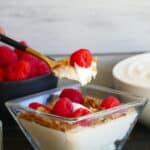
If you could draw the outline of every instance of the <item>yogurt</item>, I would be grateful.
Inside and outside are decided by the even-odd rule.
[[[126,136],[132,127],[132,126],[138,115],[136,111],[133,111],[124,116],[118,118],[113,120],[111,120],[105,123],[96,125],[97,126],[82,127],[80,126],[74,129],[66,131],[65,132],[45,127],[38,124],[34,122],[25,120],[23,119],[19,119],[20,122],[24,128],[31,136],[41,150],[51,150],[49,149],[56,150],[107,150],[114,150],[116,149],[115,142],[120,141],[126,139]]]
[[[78,81],[82,84],[80,85],[85,85],[91,81],[93,79],[95,79],[97,72],[97,68],[96,61],[92,61],[92,62],[91,66],[87,68],[81,67],[76,64],[75,65],[74,67],[73,67],[69,65],[62,65],[62,66],[55,69],[53,69],[53,71],[57,77],[58,76],[60,78],[72,79],[73,80]]]
[[[118,76],[117,77],[117,78],[125,82],[129,82],[127,83],[132,84],[138,86],[146,87],[150,87],[150,53],[146,54],[144,54],[135,56],[125,60],[119,63],[115,68],[113,73]]]

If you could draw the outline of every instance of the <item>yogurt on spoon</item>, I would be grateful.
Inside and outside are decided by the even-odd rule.
[[[91,82],[92,79],[95,79],[97,72],[97,59],[94,57],[92,55],[90,51],[86,49],[80,49],[71,54],[71,56],[69,58],[63,59],[59,61],[60,63],[53,68],[53,72],[56,77],[61,78],[69,79],[77,81],[81,83],[81,85],[85,85],[90,82]]]

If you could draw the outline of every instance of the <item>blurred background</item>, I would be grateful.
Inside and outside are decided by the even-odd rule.
[[[8,35],[18,40],[25,40],[33,47],[46,54],[69,54],[74,50],[83,47],[89,48],[93,53],[101,53],[124,52],[131,52],[146,51],[150,50],[150,44],[149,40],[150,30],[150,19],[149,21],[150,11],[149,9],[150,5],[150,0],[127,0],[123,1],[117,0],[114,1],[110,0],[63,0],[62,1],[58,0],[13,0],[0,0],[0,25],[6,29]]]

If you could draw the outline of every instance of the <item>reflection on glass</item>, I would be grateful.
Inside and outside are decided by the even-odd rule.
[[[0,150],[2,150],[2,122],[0,120]]]

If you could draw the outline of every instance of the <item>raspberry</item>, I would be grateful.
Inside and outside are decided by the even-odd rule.
[[[36,65],[37,69],[36,76],[44,75],[52,72],[51,71],[51,70],[47,63],[43,62],[45,61],[39,60],[38,59],[37,66]]]
[[[19,41],[21,42],[18,42],[24,46],[28,46],[28,45],[26,41]]]
[[[24,54],[25,54],[27,53],[23,51],[18,49],[16,49],[14,50],[16,54],[17,54],[19,58]],[[19,43],[23,45],[24,46],[28,46],[26,41],[20,41]]]
[[[21,50],[17,49],[15,49],[15,51],[17,54],[20,60],[24,60],[32,63],[32,62],[37,63],[38,59],[38,58],[33,55]],[[27,42],[23,41],[19,42],[19,43],[25,46],[27,46]]]
[[[70,57],[70,65],[73,66],[76,64],[82,67],[88,68],[91,64],[92,62],[92,55],[88,49],[80,49],[78,50],[73,53],[72,54]]]
[[[83,108],[81,108],[77,109],[77,110],[73,112],[71,117],[76,118],[86,115],[90,114],[92,113],[88,110]],[[89,126],[92,120],[90,119],[85,119],[83,120],[78,122],[79,125],[82,126]]]
[[[1,34],[5,34],[5,30],[1,27],[0,28],[0,32]]]
[[[30,62],[37,63],[38,59],[38,58],[28,53],[24,52],[25,53],[21,56],[21,60],[24,60]]]
[[[33,77],[47,74],[51,72],[51,70],[47,64],[48,63],[46,63],[40,59],[33,55],[26,52],[22,51],[18,49],[15,49],[15,51],[17,54],[20,60],[24,60],[30,63],[31,69],[30,76],[29,76],[30,78]],[[27,43],[24,41],[19,42],[23,45],[27,46]]]
[[[11,65],[7,68],[7,79],[8,81],[23,80],[28,78],[31,70],[31,68],[30,64],[26,61],[21,60],[19,61],[18,61],[15,63]]]
[[[0,81],[4,81],[4,69],[2,68],[0,68]]]
[[[10,65],[11,64],[16,62],[18,58],[16,54],[11,48],[4,45],[1,45],[0,48],[0,66],[2,67],[6,67]]]
[[[28,107],[36,110],[40,110],[46,112],[50,112],[51,110],[48,106],[35,102],[31,103],[30,103]]]
[[[36,76],[37,72],[39,68],[37,67],[38,59],[38,58],[32,55],[25,52],[23,53],[25,54],[21,54],[23,55],[19,58],[22,60],[26,61],[30,64],[31,68],[30,77],[32,77]]]
[[[58,115],[64,117],[70,117],[73,111],[73,105],[70,99],[66,98],[59,98],[56,102],[51,112],[56,115]]]
[[[70,88],[66,89],[64,89],[61,93],[59,97],[63,98],[61,97],[67,97],[68,98],[73,102],[74,102],[78,103],[83,104],[84,100],[83,96],[82,96],[81,92],[75,89],[70,89],[72,88],[68,89]]]
[[[89,110],[81,108],[77,109],[77,110],[73,112],[71,116],[76,118],[82,116],[86,115],[91,113]]]
[[[100,110],[102,108],[107,109],[112,108],[116,106],[120,105],[120,101],[115,97],[114,96],[110,96],[104,99],[103,100],[101,104],[100,105]]]

